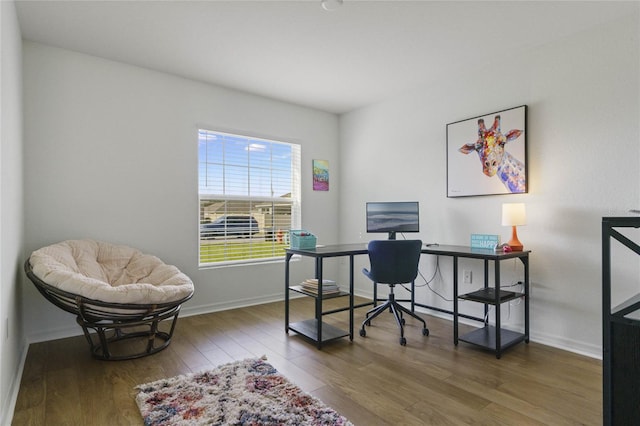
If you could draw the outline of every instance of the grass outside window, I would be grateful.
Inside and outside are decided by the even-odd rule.
[[[202,243],[200,246],[200,264],[212,264],[229,261],[245,260],[277,257],[284,258],[286,249],[290,246],[287,244],[281,243],[248,241],[228,241],[224,242]]]

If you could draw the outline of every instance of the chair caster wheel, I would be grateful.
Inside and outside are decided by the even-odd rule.
[[[429,334],[429,329],[425,328],[422,331],[423,336],[428,336]]]
[[[365,325],[367,326],[371,326],[371,325],[370,321],[366,321]]]
[[[359,333],[361,337],[366,337],[366,333],[365,329],[361,329]]]
[[[400,340],[400,345],[405,346],[406,346],[406,344],[407,342],[405,337],[401,337]]]

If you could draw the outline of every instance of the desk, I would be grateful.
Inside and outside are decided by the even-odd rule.
[[[481,249],[462,246],[454,246],[440,245],[423,248],[422,253],[434,255],[449,256],[453,258],[453,312],[418,303],[416,305],[425,308],[452,314],[454,323],[454,345],[458,344],[459,340],[492,350],[499,359],[504,350],[520,342],[529,343],[529,250],[504,253],[495,251],[491,249]],[[484,289],[480,291],[458,296],[458,262],[459,258],[481,259],[484,263]],[[522,261],[524,268],[523,293],[506,293],[500,290],[500,261],[517,258]],[[524,333],[519,333],[501,328],[501,320],[500,305],[518,298],[524,298]],[[479,318],[459,313],[458,304],[459,299],[472,301],[484,304],[484,318]],[[463,336],[458,337],[458,318],[461,317],[483,322],[484,326]],[[489,284],[489,261],[494,261],[494,289],[493,294],[488,294]],[[495,305],[495,326],[489,326],[487,313],[489,305]]]
[[[499,359],[504,350],[522,341],[529,343],[529,251],[509,252],[510,253],[496,252],[491,249],[479,249],[462,246],[439,245],[423,247],[421,253],[440,256],[449,256],[453,258],[453,311],[413,302],[413,294],[411,309],[417,306],[453,315],[454,327],[454,345],[458,344],[459,340],[480,346],[493,351]],[[354,256],[368,254],[366,244],[351,244],[329,245],[312,249],[287,249],[285,259],[285,332],[294,331],[315,341],[319,350],[324,342],[348,336],[353,341],[353,309],[369,305],[373,302],[358,305],[354,305]],[[295,286],[290,286],[290,260],[294,254],[315,258],[315,276],[321,284],[323,277],[323,260],[327,258],[345,256],[349,257],[349,291],[329,297],[349,296],[349,303],[347,307],[324,312],[321,303],[329,296],[317,297]],[[480,259],[484,261],[484,289],[478,292],[458,296],[458,258]],[[500,290],[500,261],[514,258],[520,259],[524,266],[524,275],[523,292],[510,294],[502,298],[506,293]],[[501,328],[500,304],[523,297],[525,308],[525,329],[523,334]],[[315,315],[313,319],[289,324],[289,291],[295,291],[315,298]],[[349,331],[344,331],[323,322],[321,316],[349,310]],[[484,304],[485,316],[481,318],[459,313],[458,306],[458,298]],[[459,317],[483,322],[483,327],[463,336],[458,337],[458,321]],[[490,297],[487,292],[489,288],[489,261],[494,261],[494,294]],[[495,326],[489,326],[487,314],[489,305],[496,305]],[[319,293],[323,292],[320,284]]]

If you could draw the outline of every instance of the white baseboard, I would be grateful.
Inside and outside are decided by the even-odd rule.
[[[49,341],[62,339],[70,337],[74,337],[83,334],[82,328],[77,324],[73,318],[72,318],[69,326],[61,327],[55,329],[40,333],[34,333],[26,337],[29,345],[35,343],[37,343]]]
[[[186,307],[182,306],[179,317],[185,317],[221,311],[274,302],[283,300],[282,293],[253,298],[241,299],[221,303]],[[40,333],[34,333],[26,337],[28,344],[36,343],[78,336],[83,334],[81,327],[74,321],[70,321],[68,326],[62,327],[44,332]]]
[[[24,340],[22,347],[19,364],[14,375],[11,379],[11,383],[7,397],[0,408],[0,425],[7,426],[11,426],[21,383],[21,380],[23,373],[29,346],[27,342]]]
[[[531,332],[530,340],[544,345],[564,350],[596,359],[602,360],[602,347],[599,345],[595,345],[571,339],[561,338],[556,336],[540,333],[535,333]]]
[[[241,299],[220,303],[195,306],[183,307],[180,312],[180,315],[185,317],[222,311],[269,303],[283,301],[282,293],[281,293],[253,298]],[[292,294],[291,298],[292,298],[301,297],[296,295],[295,297]]]
[[[546,333],[531,331],[530,340],[534,342],[564,350],[597,359],[602,359],[602,350],[601,346]],[[184,317],[210,313],[268,303],[282,301],[282,294],[273,294],[254,298],[242,299],[220,303],[186,307],[182,307],[180,315]],[[72,325],[44,333],[30,335],[27,340],[28,344],[77,336],[83,334],[81,329],[74,321]],[[443,319],[451,320],[451,315],[418,307],[415,310]],[[357,296],[372,299],[372,293],[356,292]],[[476,322],[460,318],[460,323],[476,326]],[[297,295],[292,295],[291,298],[304,297]]]
[[[530,341],[585,356],[602,360],[602,349],[599,345],[595,345],[555,335],[530,331]],[[416,311],[447,320],[452,321],[452,316],[446,313],[435,311],[420,307],[416,307]],[[372,292],[356,292],[354,293],[358,296],[370,299],[374,298]],[[475,326],[479,323],[463,318],[459,318],[460,323]],[[508,325],[503,328],[510,329]],[[513,331],[522,331],[513,329]]]

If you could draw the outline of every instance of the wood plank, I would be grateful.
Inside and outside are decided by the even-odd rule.
[[[14,425],[81,424],[142,424],[135,401],[135,385],[181,374],[191,373],[236,360],[267,355],[268,361],[292,381],[337,410],[356,424],[403,425],[441,424],[445,425],[494,424],[574,424],[597,425],[602,423],[601,361],[534,343],[517,345],[504,353],[500,361],[491,353],[463,343],[456,347],[452,342],[452,322],[423,314],[431,333],[422,337],[420,323],[408,318],[405,332],[407,347],[399,345],[399,331],[392,317],[384,314],[375,319],[364,338],[357,334],[366,309],[356,309],[354,341],[344,338],[324,344],[321,351],[296,333],[284,333],[284,302],[275,302],[257,306],[180,318],[171,345],[159,354],[134,360],[111,362],[92,359],[84,336],[35,344],[29,347],[13,421]],[[312,318],[314,307],[309,297],[291,300],[291,322]],[[324,317],[326,322],[343,329],[348,327],[347,311]],[[328,310],[340,306],[341,301],[328,300],[325,305]],[[461,333],[473,329],[461,324]]]

